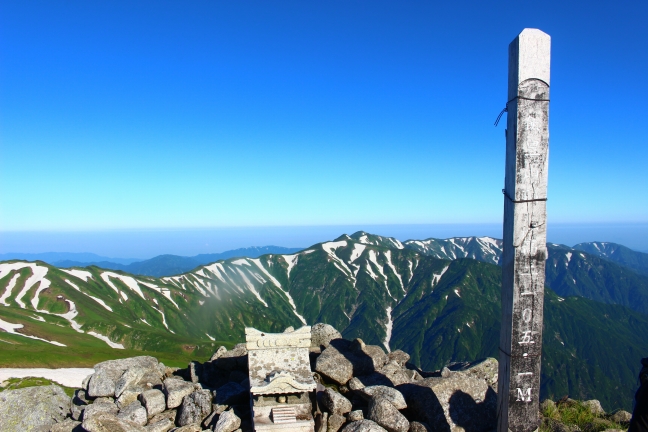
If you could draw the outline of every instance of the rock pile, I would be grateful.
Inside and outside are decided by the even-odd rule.
[[[324,339],[320,347],[314,347],[313,368],[323,391],[318,391],[317,402],[318,432],[388,431],[392,432],[423,431],[458,431],[466,429],[477,432],[486,432],[495,428],[497,364],[496,359],[487,359],[479,362],[456,364],[437,372],[423,372],[409,362],[410,356],[401,350],[386,353],[378,346],[367,345],[360,339],[350,341],[332,335],[328,339]],[[312,332],[317,333],[319,329],[314,327]]]
[[[243,343],[230,350],[220,347],[206,363],[192,362],[184,369],[167,367],[152,357],[144,356],[103,362],[96,365],[94,374],[90,375],[71,400],[56,386],[0,392],[0,429],[7,432],[24,430],[65,432],[74,431],[101,432],[195,432],[207,430],[219,432],[251,431],[247,351]],[[388,353],[378,346],[368,345],[359,339],[347,341],[330,325],[318,324],[312,327],[311,369],[318,384],[312,403],[317,432],[393,432],[456,431],[487,432],[495,428],[497,361],[492,358],[473,363],[454,364],[438,372],[424,372],[409,362],[409,354],[399,350]],[[13,409],[3,409],[10,404]]]

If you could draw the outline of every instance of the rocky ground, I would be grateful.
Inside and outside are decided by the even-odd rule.
[[[8,390],[0,393],[0,429],[4,432],[21,431],[83,432],[198,432],[207,430],[219,432],[251,431],[246,344],[240,344],[230,351],[221,346],[206,363],[191,362],[186,369],[170,368],[148,356],[106,361],[95,365],[94,371],[70,399],[60,387],[54,385]],[[365,345],[361,339],[347,341],[330,325],[318,324],[312,327],[311,369],[318,384],[318,390],[311,400],[317,432],[400,432],[415,431],[488,432],[495,429],[497,360],[489,359],[471,363],[456,363],[436,372],[424,372],[409,363],[409,355],[401,350],[385,353],[379,346]],[[543,403],[543,430],[555,432],[597,432],[626,426],[630,415],[623,411],[609,415],[604,413],[597,401],[579,403],[565,399],[557,405],[550,401]],[[568,418],[580,416],[582,427],[570,425]],[[589,413],[589,417],[580,415],[581,411]]]

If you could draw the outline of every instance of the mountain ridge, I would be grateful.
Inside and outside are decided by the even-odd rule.
[[[496,355],[499,337],[501,269],[494,264],[470,258],[442,259],[425,255],[387,238],[360,232],[339,237],[334,241],[319,243],[294,254],[267,254],[257,258],[234,258],[206,265],[184,274],[160,278],[134,275],[92,267],[81,269],[61,269],[41,263],[0,262],[0,314],[5,330],[0,339],[11,344],[9,349],[19,352],[25,344],[47,345],[49,350],[65,349],[50,343],[97,347],[96,343],[121,345],[125,349],[160,351],[180,359],[185,354],[210,356],[217,339],[232,343],[243,338],[243,327],[248,326],[279,333],[286,327],[326,322],[339,329],[347,339],[360,337],[367,343],[384,346],[385,350],[404,348],[421,368],[436,369],[451,361],[462,361]],[[633,387],[636,357],[648,341],[648,317],[622,306],[599,303],[580,297],[563,297],[547,289],[545,342],[547,347],[545,395],[559,395],[563,391],[585,398],[596,396],[609,406],[620,406],[630,400],[629,391],[610,393],[617,384],[599,372],[612,367],[619,370],[617,379],[628,389]],[[610,347],[616,358],[601,354],[588,359],[587,346]],[[614,332],[607,327],[605,315],[627,320]],[[571,337],[579,329],[592,340]],[[7,361],[6,349],[0,356],[0,361]],[[24,335],[41,338],[37,342]]]

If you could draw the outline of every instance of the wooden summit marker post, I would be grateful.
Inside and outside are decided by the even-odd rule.
[[[502,307],[498,385],[498,432],[531,432],[538,428],[539,398],[541,363],[546,249],[546,212],[548,157],[548,124],[550,65],[550,37],[538,29],[524,29],[509,46],[508,113],[506,137],[506,160],[504,197]]]

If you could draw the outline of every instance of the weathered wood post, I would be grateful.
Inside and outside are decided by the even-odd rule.
[[[506,138],[506,154],[503,237],[502,320],[500,342],[498,392],[498,432],[529,432],[538,429],[539,398],[541,363],[546,246],[546,212],[548,157],[548,123],[550,68],[550,36],[537,29],[524,29],[509,46],[508,111]]]

